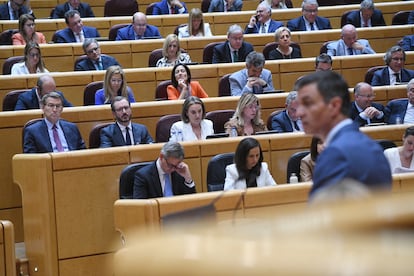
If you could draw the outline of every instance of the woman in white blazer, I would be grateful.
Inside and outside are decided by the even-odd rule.
[[[276,183],[269,171],[267,163],[263,161],[263,153],[259,142],[253,138],[249,137],[242,140],[239,144],[236,150],[234,160],[234,164],[228,165],[226,168],[226,174],[224,190],[243,189],[254,187],[275,186]]]

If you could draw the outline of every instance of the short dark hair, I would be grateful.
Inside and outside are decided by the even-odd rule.
[[[46,94],[42,97],[41,101],[44,106],[45,106],[48,98],[60,99],[58,100],[60,100],[62,105],[63,105],[63,99],[62,95],[56,92],[51,92]]]
[[[318,66],[319,63],[328,63],[332,65],[332,57],[329,55],[325,53],[323,53],[321,54],[315,58],[315,66]]]
[[[254,168],[251,170],[255,170],[259,176],[261,165],[263,161],[263,153],[259,141],[254,138],[249,137],[242,140],[241,140],[236,149],[234,158],[234,162],[236,166],[237,170],[239,174],[239,178],[242,179],[246,178],[249,172],[246,166],[246,160],[249,153],[249,152],[252,148],[259,147],[260,152],[260,156],[258,162]]]
[[[178,82],[175,77],[175,71],[178,66],[183,66],[185,69],[187,73],[187,78],[188,78],[187,82],[190,83],[191,81],[191,73],[189,67],[186,65],[181,63],[177,63],[173,68],[171,72],[171,81],[174,87],[177,88],[178,86]]]
[[[195,96],[190,96],[184,101],[182,109],[181,118],[184,123],[188,123],[189,121],[189,119],[187,113],[191,105],[198,104],[200,104],[202,108],[203,117],[202,115],[203,120],[205,117],[205,107],[203,101],[199,98]]]
[[[69,22],[69,18],[71,18],[76,14],[78,14],[80,17],[80,15],[79,11],[75,10],[69,10],[64,14],[65,20],[65,22],[68,26]]]
[[[161,154],[166,158],[171,158],[169,157],[180,159],[184,159],[184,150],[181,144],[177,142],[168,142],[164,144],[161,150]]]
[[[122,100],[126,100],[128,102],[129,106],[131,106],[130,102],[128,98],[123,96],[117,96],[113,98],[111,102],[111,110],[114,111],[115,111],[115,103],[120,101]]]
[[[410,135],[414,136],[414,126],[409,126],[411,127],[406,128],[404,135],[404,139],[405,138]]]

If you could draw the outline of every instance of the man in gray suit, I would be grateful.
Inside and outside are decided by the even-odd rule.
[[[275,90],[273,86],[272,75],[270,71],[266,69],[263,69],[265,63],[265,59],[262,53],[252,51],[247,55],[246,60],[246,68],[236,72],[231,75],[229,79],[230,83],[231,95],[234,96],[239,96],[243,94],[248,92],[257,94],[261,94],[265,91],[271,91]]]
[[[371,47],[368,40],[362,39],[358,39],[356,28],[352,24],[347,24],[342,28],[341,35],[341,39],[334,42],[329,43],[327,46],[327,54],[331,56],[341,56],[352,55],[371,54],[375,54],[375,51]]]

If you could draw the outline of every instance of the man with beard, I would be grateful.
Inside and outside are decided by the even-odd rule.
[[[132,111],[131,108],[130,103],[126,97],[118,96],[114,98],[111,104],[111,107],[113,115],[116,120],[116,122],[102,129],[100,135],[101,143],[100,147],[102,148],[128,145],[147,144],[153,143],[153,140],[146,127],[143,125],[131,122]]]

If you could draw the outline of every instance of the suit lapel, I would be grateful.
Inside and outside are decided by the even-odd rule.
[[[155,184],[154,187],[156,194],[161,196],[162,198],[163,194],[162,189],[160,181],[160,177],[159,177],[157,168],[156,164],[156,160],[154,163],[153,161],[153,167],[152,174],[151,176],[154,181]]]
[[[41,136],[42,137],[50,137],[49,134],[47,125],[45,121],[46,120],[42,120],[42,127],[40,128]],[[44,145],[47,151],[49,152],[53,152],[52,144],[50,140],[51,139],[44,139],[46,144]]]
[[[114,124],[113,134],[114,144],[117,145],[121,145],[121,146],[125,145],[125,141],[123,137],[123,135],[120,128],[116,122]]]

